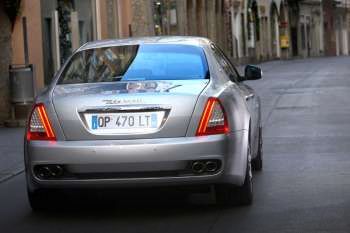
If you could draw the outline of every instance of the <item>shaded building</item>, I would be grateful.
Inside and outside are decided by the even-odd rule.
[[[0,126],[2,125],[3,121],[7,119],[10,114],[9,107],[9,87],[8,89],[9,81],[8,83],[9,77],[8,68],[11,63],[12,54],[11,49],[11,36],[12,24],[8,16],[4,5],[4,1],[0,1],[0,45],[1,49],[0,58]]]
[[[10,64],[24,64],[26,59],[34,67],[35,89],[39,91],[51,82],[56,72],[74,51],[87,41],[106,39],[145,36],[182,35],[207,37],[217,43],[235,63],[259,62],[274,59],[287,59],[295,57],[304,57],[328,55],[348,55],[350,46],[350,17],[349,13],[350,5],[350,0],[20,0],[2,0],[0,4],[0,45],[4,52],[0,56],[0,125],[9,115],[9,82],[8,68]],[[8,14],[6,7],[17,2],[21,2],[16,14]],[[24,28],[28,28],[25,42]]]

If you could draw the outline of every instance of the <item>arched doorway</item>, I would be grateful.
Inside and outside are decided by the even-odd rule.
[[[296,1],[292,0],[288,0],[288,12],[289,18],[288,16],[290,27],[290,39],[292,56],[298,56],[299,52],[298,40],[299,40],[298,30],[299,22],[299,5]]]
[[[197,0],[196,3],[195,11],[196,15],[196,34],[199,36],[207,36],[206,24],[207,24],[206,20],[207,18],[205,15],[206,11],[205,10],[205,1]]]
[[[222,33],[224,30],[224,25],[225,23],[224,18],[225,10],[224,1],[220,0],[216,0],[215,3],[215,36],[217,44],[221,47],[221,49],[226,51],[227,50],[227,46],[226,35]]]
[[[258,11],[258,5],[256,0],[249,0],[248,4],[247,13],[247,25],[248,23],[247,32],[247,39],[248,43],[249,55],[251,57],[260,57],[258,56],[260,37],[260,21]]]
[[[245,34],[244,13],[244,9],[240,3],[241,2],[236,2],[233,4],[232,13],[232,20],[233,24],[232,29],[233,39],[232,37],[233,42],[234,52],[233,57],[239,59],[245,56],[246,47]]]
[[[71,22],[71,14],[74,10],[74,3],[75,2],[71,1],[58,0],[57,3],[58,18],[59,26],[59,33],[60,31],[59,37],[60,57],[61,65],[65,62],[72,53],[73,49],[72,48],[72,40],[71,42],[72,34],[72,29],[70,24]]]
[[[271,32],[271,52],[272,58],[280,58],[280,50],[279,31],[279,19],[277,7],[275,2],[272,2],[272,4],[270,10],[270,20],[271,26],[270,24]]]
[[[194,28],[193,23],[193,12],[194,12],[193,8],[193,4],[192,0],[187,0],[186,4],[187,22],[187,35],[191,35],[195,34],[193,32]]]
[[[288,10],[288,4],[285,2],[281,2],[280,8],[279,21],[279,34],[281,53],[281,57],[284,58],[284,59],[289,57],[290,43],[289,27],[288,13],[287,8]]]

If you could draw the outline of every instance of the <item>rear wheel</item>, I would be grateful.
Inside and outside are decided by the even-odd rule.
[[[36,211],[47,210],[58,204],[56,202],[52,202],[53,200],[53,194],[51,190],[41,189],[33,191],[27,189],[27,191],[29,203],[33,211]]]
[[[216,199],[218,204],[229,205],[248,205],[252,204],[253,198],[253,192],[252,173],[251,164],[248,160],[245,178],[244,182],[242,186],[226,185],[220,185],[216,187]]]
[[[252,167],[254,171],[261,171],[263,167],[263,148],[262,133],[262,129],[260,126],[259,131],[259,142],[258,149],[256,157],[252,160]]]

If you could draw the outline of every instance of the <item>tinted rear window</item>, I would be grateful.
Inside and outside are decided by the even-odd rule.
[[[91,83],[102,82],[107,82],[141,80],[175,80],[198,79],[203,79],[208,78],[209,73],[207,63],[203,49],[199,47],[190,45],[147,44],[145,45],[134,45],[107,47],[90,49],[78,52],[71,59],[65,68],[59,80],[59,84]]]

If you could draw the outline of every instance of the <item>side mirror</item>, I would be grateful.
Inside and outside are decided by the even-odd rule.
[[[245,75],[244,79],[247,80],[257,80],[262,78],[262,73],[263,73],[261,69],[259,67],[251,65],[247,65],[245,68]]]

